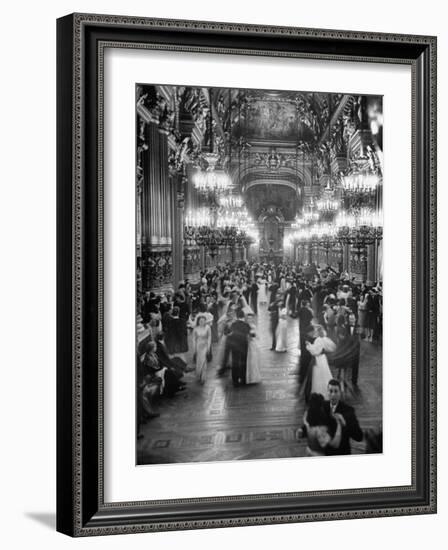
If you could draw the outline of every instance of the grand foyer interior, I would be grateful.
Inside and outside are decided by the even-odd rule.
[[[353,280],[374,284],[382,280],[382,113],[380,97],[319,93],[139,85],[137,90],[137,262],[139,295],[149,290],[175,288],[183,280],[197,281],[201,270],[228,262],[254,259],[278,263],[288,261],[304,264],[329,265],[339,272],[346,271]]]
[[[328,93],[252,90],[152,85],[136,86],[137,171],[137,349],[140,354],[147,335],[140,308],[143,298],[151,292],[160,297],[173,296],[184,282],[198,289],[208,271],[240,268],[256,278],[256,266],[297,274],[312,287],[325,272],[360,288],[382,288],[382,97]],[[248,459],[301,456],[306,455],[306,441],[295,437],[307,406],[300,389],[300,335],[298,318],[287,316],[287,353],[277,353],[271,349],[272,327],[267,305],[259,307],[256,316],[261,383],[235,389],[229,377],[216,377],[219,342],[213,344],[213,360],[209,363],[207,381],[199,385],[193,366],[195,358],[189,333],[188,351],[182,356],[189,368],[185,374],[186,391],[177,393],[173,398],[155,400],[157,416],[138,427],[137,464]],[[376,430],[382,426],[382,385],[381,330],[377,330],[375,341],[360,337],[359,386],[348,384],[343,398],[355,408],[362,428]],[[355,444],[353,452],[365,452],[365,441]]]

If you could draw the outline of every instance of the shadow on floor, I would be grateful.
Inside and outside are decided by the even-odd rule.
[[[53,512],[25,512],[25,516],[43,525],[44,526],[53,530],[56,530],[56,514]]]

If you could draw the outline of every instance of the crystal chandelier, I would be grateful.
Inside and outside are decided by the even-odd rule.
[[[365,194],[374,194],[379,184],[379,176],[375,174],[371,174],[359,171],[357,171],[345,176],[342,176],[341,180],[343,189],[347,192]]]
[[[366,246],[373,243],[377,240],[382,239],[382,215],[381,211],[375,211],[370,208],[359,208],[349,212],[343,211],[339,213],[335,220],[335,224],[338,229],[338,239],[343,244],[352,244],[359,247]]]
[[[201,207],[203,208],[198,208],[194,210],[188,210],[185,215],[185,226],[192,227],[211,226],[212,220],[209,208]]]
[[[335,197],[335,190],[330,186],[331,179],[331,175],[330,175],[326,186],[323,190],[321,198],[316,202],[317,210],[320,212],[327,214],[336,212],[340,207],[341,203],[339,199]]]
[[[212,153],[203,155],[208,164],[206,171],[199,169],[193,176],[193,184],[200,192],[207,193],[220,193],[229,190],[232,186],[232,181],[228,174],[224,170],[215,167],[218,160],[218,154]]]
[[[205,172],[201,171],[196,172],[193,177],[193,183],[197,190],[205,193],[210,192],[222,192],[228,190],[231,186],[231,181],[228,175],[223,171],[214,169],[209,167]]]
[[[382,239],[382,212],[367,208],[361,208],[356,210],[348,212],[344,210],[337,215],[333,223],[316,223],[300,229],[291,234],[290,238],[292,242],[301,243],[313,243],[327,248],[341,244],[352,244],[356,246],[365,246],[369,244],[373,244],[376,240]]]
[[[241,208],[243,204],[243,199],[241,196],[237,195],[227,195],[229,196],[225,196],[219,197],[219,205],[223,208],[227,209],[232,208]]]
[[[218,210],[217,223],[217,227],[228,227],[232,226],[242,228],[248,223],[252,223],[252,219],[249,214],[246,208],[228,207],[230,208],[221,208]]]
[[[328,197],[320,199],[317,202],[317,208],[319,211],[328,213],[330,212],[334,212],[338,210],[340,206],[340,201],[336,199],[332,199]]]
[[[335,223],[337,227],[346,227],[355,228],[364,226],[371,227],[378,227],[382,225],[382,214],[380,211],[376,211],[371,208],[363,207],[364,208],[353,209],[349,211],[344,210],[339,213],[335,219]]]
[[[320,218],[319,213],[314,211],[314,201],[312,197],[309,205],[307,209],[304,208],[303,213],[303,217],[306,223],[309,223],[313,221],[316,221]]]

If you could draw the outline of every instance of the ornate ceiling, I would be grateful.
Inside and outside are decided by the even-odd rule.
[[[381,148],[381,124],[374,139],[370,129],[372,118],[381,103],[381,98],[339,94],[211,88],[197,88],[145,85],[137,88],[137,110],[143,122],[155,121],[168,133],[171,153],[169,159],[172,170],[185,170],[185,164],[192,164],[206,169],[206,153],[215,152],[219,157],[218,165],[228,172],[235,186],[235,192],[242,194],[253,217],[258,219],[264,210],[272,207],[279,211],[285,221],[291,221],[311,197],[318,198],[328,181],[350,170],[353,163],[368,162],[368,151],[376,151]]]

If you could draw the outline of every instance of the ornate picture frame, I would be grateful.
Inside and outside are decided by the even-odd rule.
[[[58,20],[57,25],[57,222],[58,238],[57,291],[58,295],[57,404],[57,530],[71,536],[82,536],[342,519],[436,513],[436,37],[219,23],[86,14],[72,14]],[[412,328],[412,481],[410,485],[304,492],[295,492],[155,500],[148,493],[146,501],[106,502],[104,498],[103,408],[104,404],[104,291],[103,287],[104,205],[103,171],[104,135],[104,51],[110,46],[127,49],[152,49],[174,52],[197,52],[308,59],[410,65],[412,73]]]

